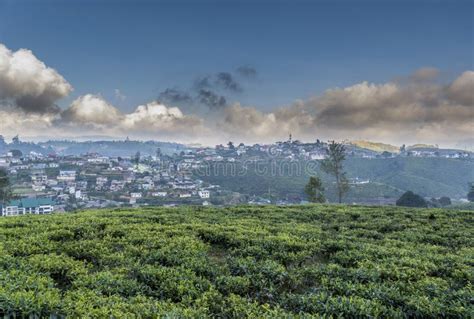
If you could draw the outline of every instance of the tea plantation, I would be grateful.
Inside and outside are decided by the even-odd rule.
[[[474,213],[469,211],[386,207],[310,206],[289,207],[253,207],[207,208],[195,207],[89,211],[72,214],[58,214],[46,216],[26,216],[0,219],[0,316],[20,318],[250,318],[474,318]]]

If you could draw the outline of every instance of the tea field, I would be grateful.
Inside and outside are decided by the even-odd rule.
[[[0,316],[17,318],[302,318],[474,318],[474,215],[472,211],[326,205],[285,207],[270,206],[258,207],[204,208],[200,207],[117,209],[39,216],[0,218]]]

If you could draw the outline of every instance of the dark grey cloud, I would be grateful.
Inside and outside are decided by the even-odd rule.
[[[201,103],[206,105],[207,106],[212,109],[218,109],[223,108],[227,106],[227,101],[225,97],[214,92],[208,89],[200,89],[198,92],[198,98]]]
[[[213,86],[211,82],[211,76],[207,75],[205,76],[201,76],[195,79],[194,84],[194,89],[197,90],[210,88]]]
[[[234,92],[242,92],[243,90],[241,86],[235,79],[230,72],[220,72],[216,74],[216,78],[215,81],[216,85],[224,89]]]
[[[173,88],[167,88],[167,89],[161,92],[158,97],[158,100],[165,102],[171,103],[182,104],[188,104],[193,102],[193,99],[189,93],[185,91],[179,89]]]
[[[252,66],[241,66],[233,72],[222,71],[197,77],[194,81],[191,88],[187,91],[179,90],[174,88],[170,88],[160,93],[159,100],[182,105],[189,105],[197,102],[212,109],[222,108],[228,106],[226,93],[232,94],[241,93],[244,91],[242,84],[238,81],[238,77],[248,79],[255,77],[257,75],[257,71]]]
[[[198,77],[194,82],[194,87],[196,90],[205,89],[224,90],[229,91],[235,93],[241,93],[243,90],[242,86],[230,72],[219,72],[215,74]]]
[[[257,75],[257,70],[253,67],[246,65],[242,65],[244,66],[239,66],[236,70],[237,73],[242,76],[247,78],[252,79],[256,77]]]
[[[60,108],[53,103],[59,98],[54,95],[43,94],[39,96],[31,95],[24,95],[16,98],[15,101],[16,106],[20,108],[25,112],[42,113],[60,113]]]

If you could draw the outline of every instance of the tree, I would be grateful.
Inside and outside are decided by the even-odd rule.
[[[134,157],[134,161],[137,168],[138,168],[139,162],[140,164],[140,159],[141,155],[139,151],[137,151]]]
[[[385,152],[382,152],[381,156],[385,158],[390,158],[392,157],[392,153],[387,151],[383,151]]]
[[[13,198],[13,194],[11,188],[10,182],[6,171],[2,169],[0,169],[0,203],[4,204],[8,202]]]
[[[396,205],[398,206],[413,207],[428,207],[428,204],[424,198],[419,195],[414,193],[411,191],[407,191],[396,201]]]
[[[474,184],[473,182],[470,186],[470,190],[467,195],[467,199],[471,202],[474,202]]]
[[[440,199],[433,198],[432,197],[430,201],[427,201],[428,206],[431,207],[445,207],[451,205],[451,200],[449,197],[445,196],[442,197],[438,198]]]
[[[451,205],[451,199],[449,197],[445,196],[444,196],[440,198],[439,197],[438,203],[439,201],[439,204],[443,207]]]
[[[324,203],[326,200],[324,194],[324,188],[322,182],[320,178],[315,176],[311,176],[309,180],[309,181],[305,187],[305,192],[308,196],[309,201],[312,202]]]
[[[11,149],[13,150],[10,150],[10,154],[11,153],[13,157],[19,158],[23,156],[23,153],[19,150],[15,149]]]
[[[343,168],[343,162],[345,159],[345,148],[343,143],[330,142],[326,151],[326,157],[321,163],[321,167],[324,172],[333,176],[336,180],[336,184],[339,204],[342,202],[342,197],[348,192],[349,188],[349,183]]]

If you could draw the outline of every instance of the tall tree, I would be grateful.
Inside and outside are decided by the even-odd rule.
[[[0,169],[0,203],[4,204],[10,201],[13,197],[13,196],[9,179],[6,171],[2,169]]]
[[[140,161],[140,159],[141,155],[139,151],[137,151],[135,155],[133,160],[134,160],[136,167],[137,168],[138,168]]]
[[[467,195],[467,199],[471,202],[474,202],[474,183],[471,183],[470,185],[470,189]]]
[[[326,200],[324,194],[324,188],[322,182],[320,178],[315,176],[311,176],[309,180],[309,181],[305,187],[305,192],[308,196],[309,201],[312,202],[324,203]]]
[[[333,141],[330,142],[326,151],[326,157],[321,163],[321,167],[324,172],[334,177],[336,181],[337,192],[338,198],[339,203],[342,203],[342,199],[344,195],[348,192],[349,188],[349,183],[345,172],[343,167],[343,163],[345,159],[345,148],[343,144]]]

